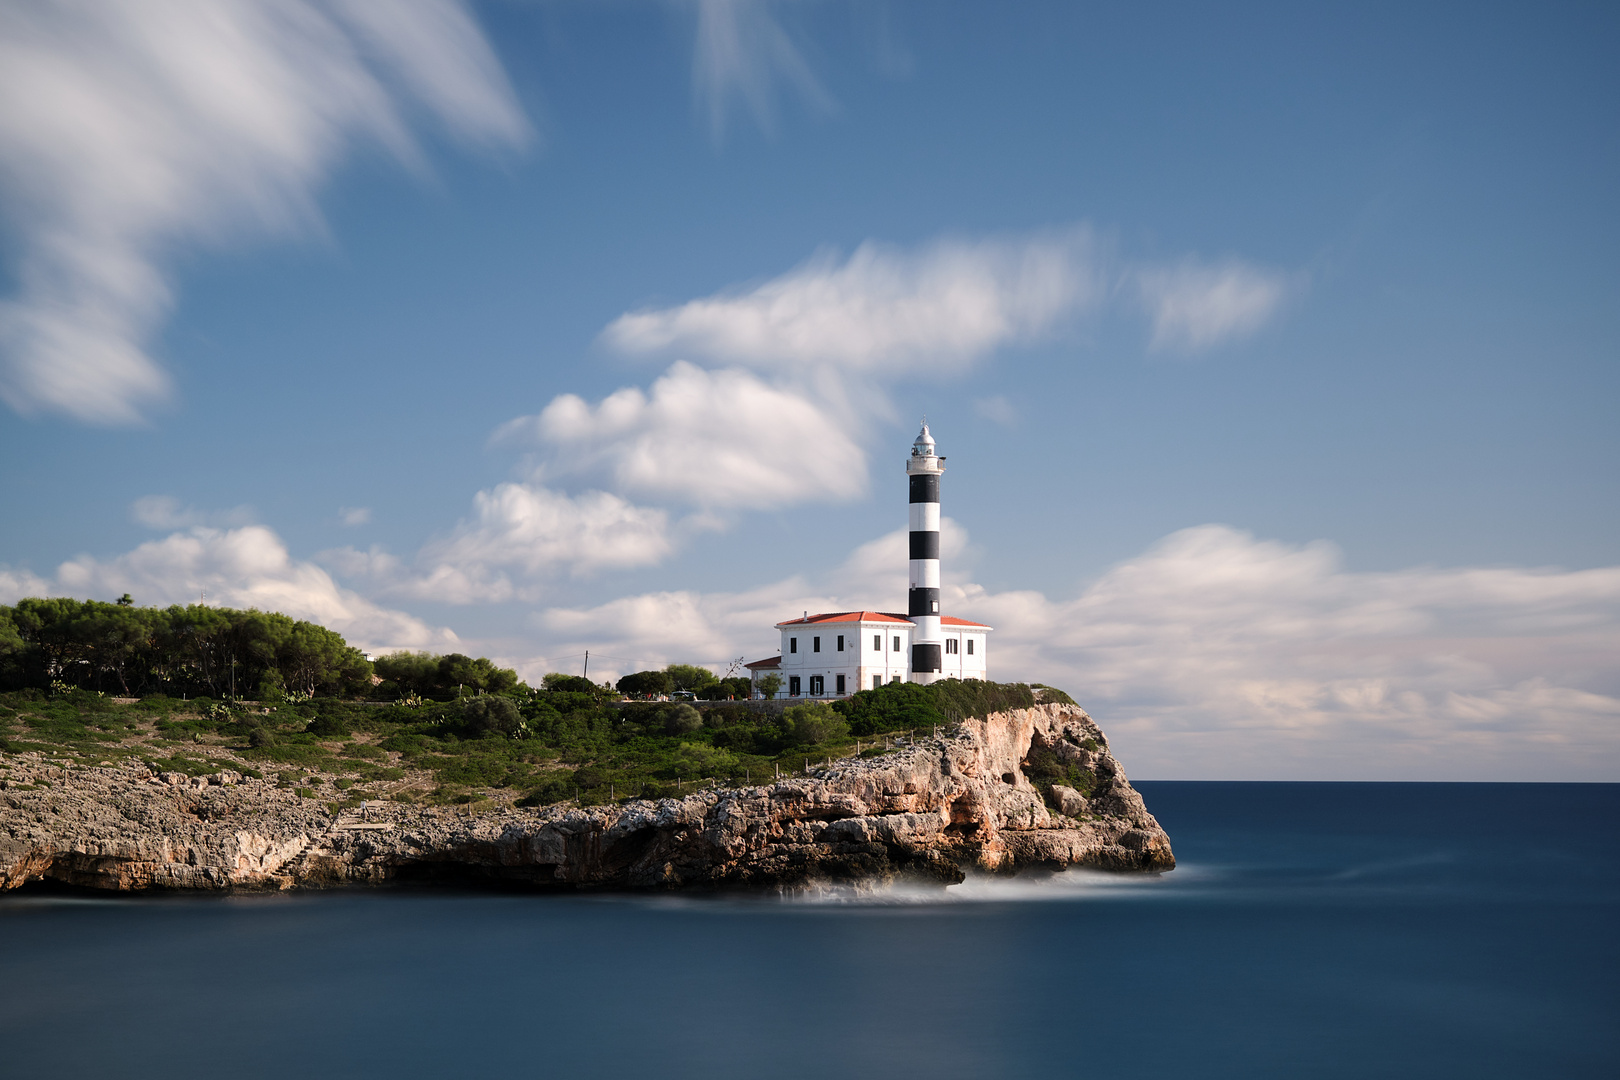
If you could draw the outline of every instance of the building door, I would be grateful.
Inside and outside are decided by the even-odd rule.
[[[789,685],[789,695],[795,697],[800,696],[801,692],[801,680],[799,676],[790,676],[788,681]]]
[[[843,674],[837,674],[835,677],[835,690],[836,694],[841,696],[846,693],[846,676]]]
[[[810,696],[815,696],[819,697],[824,695],[824,677],[820,675],[810,676]]]

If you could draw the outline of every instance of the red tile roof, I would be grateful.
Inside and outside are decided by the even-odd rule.
[[[794,620],[789,620],[776,624],[778,627],[827,623],[854,622],[908,623],[909,619],[902,615],[863,610],[862,611],[818,614]]]
[[[743,665],[751,670],[774,668],[780,667],[781,661],[780,655],[779,655]]]
[[[902,624],[910,624],[912,620],[905,616],[897,614],[863,610],[861,611],[817,614],[776,624],[778,628],[799,625],[817,625],[825,623],[843,623],[852,622]],[[941,616],[941,626],[969,627],[991,629],[989,625],[949,616]]]

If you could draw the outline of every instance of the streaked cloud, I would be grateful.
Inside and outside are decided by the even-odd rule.
[[[694,0],[696,30],[693,61],[693,88],[697,105],[706,117],[711,135],[718,143],[723,137],[731,113],[739,104],[763,131],[774,131],[780,98],[786,93],[816,112],[830,111],[833,101],[809,67],[802,52],[773,10],[783,6],[770,0]]]
[[[1062,321],[1102,302],[1109,284],[1095,241],[1086,228],[1009,239],[941,240],[913,252],[868,240],[846,259],[825,252],[780,277],[672,307],[627,313],[606,327],[601,338],[611,347],[627,353],[679,352],[725,363],[747,364],[783,371],[810,364],[893,374],[926,364],[931,370],[958,368],[1001,347],[1032,341],[1051,333]]]
[[[1172,266],[1140,269],[1135,280],[1152,321],[1151,348],[1193,351],[1250,334],[1267,322],[1287,297],[1293,282],[1285,275],[1234,259],[1211,266],[1189,259]]]
[[[178,247],[225,245],[247,237],[317,229],[316,189],[349,148],[361,143],[377,144],[416,168],[423,160],[411,130],[414,116],[424,111],[460,142],[481,147],[520,147],[530,130],[487,42],[461,0],[232,0],[156,0],[139,4],[21,0],[0,6],[0,175],[13,234],[16,293],[0,304],[0,397],[19,412],[54,411],[98,425],[132,423],[171,392],[171,380],[147,347],[174,301],[166,264]]]

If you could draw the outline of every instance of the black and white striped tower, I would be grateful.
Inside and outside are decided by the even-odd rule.
[[[930,684],[941,676],[943,665],[941,623],[939,551],[940,507],[940,479],[944,469],[944,458],[936,455],[935,444],[925,420],[907,463],[909,486],[910,545],[908,615],[914,625],[911,661],[911,681]]]

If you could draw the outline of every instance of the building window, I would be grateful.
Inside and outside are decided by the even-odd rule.
[[[872,689],[875,690],[879,689],[882,684],[882,675],[872,675]]]
[[[945,643],[945,653],[954,655],[958,653],[958,641],[955,639],[948,639]]]
[[[931,613],[938,614],[940,610],[939,601],[931,601]]]
[[[824,678],[822,675],[810,676],[809,682],[810,688],[810,696],[824,696]]]
[[[901,639],[899,635],[893,637],[893,651],[897,653],[901,651]]]
[[[795,636],[794,638],[790,638],[790,646],[789,653],[797,653],[797,640]]]
[[[790,676],[788,681],[789,683],[789,695],[795,697],[800,696],[801,690],[801,680],[799,676]]]
[[[967,639],[967,655],[974,655],[974,648],[975,644],[974,639]]]
[[[890,682],[894,684],[898,684],[902,681],[900,675],[896,675],[891,678]]]
[[[882,651],[881,636],[880,634],[875,634],[873,638],[873,651]]]
[[[836,641],[836,650],[841,652],[845,650],[845,635],[838,635]]]
[[[843,696],[846,692],[846,676],[843,674],[837,674],[835,677],[835,693]]]
[[[819,636],[813,637],[813,643],[812,652],[819,652],[821,645]]]

